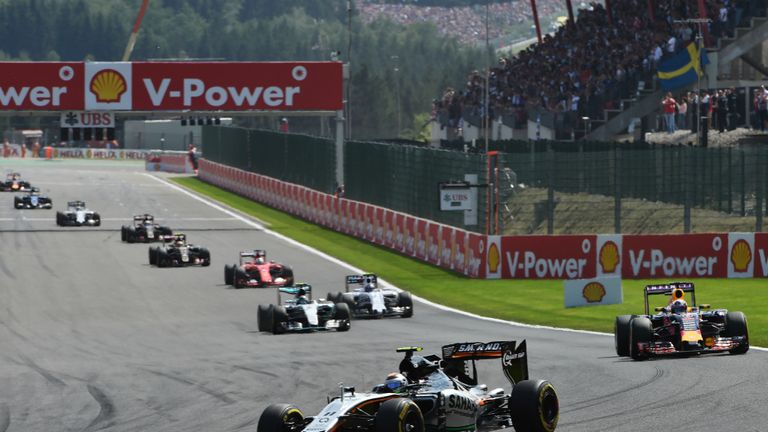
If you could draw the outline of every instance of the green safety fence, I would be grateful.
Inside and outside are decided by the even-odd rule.
[[[440,211],[439,182],[463,181],[465,174],[477,174],[479,184],[487,183],[485,155],[480,155],[420,147],[370,142],[351,141],[345,144],[345,183],[346,197],[374,204],[472,231],[484,231],[486,214],[486,189],[480,188],[478,192],[478,201],[477,224],[466,224],[464,211]]]
[[[304,135],[279,133],[278,132],[227,127],[204,126],[203,131],[203,157],[209,160],[315,189],[329,194],[335,190],[335,149],[333,141],[326,139]]]

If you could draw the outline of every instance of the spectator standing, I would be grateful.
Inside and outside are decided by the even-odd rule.
[[[675,119],[677,104],[675,100],[672,96],[672,92],[668,92],[666,96],[662,101],[663,110],[664,114],[667,132],[671,134],[675,132]]]
[[[676,126],[680,129],[687,129],[688,103],[688,97],[684,95],[681,97],[681,101],[678,105],[678,120]]]
[[[718,130],[720,133],[724,132],[727,128],[727,116],[728,112],[727,105],[727,98],[724,90],[718,90],[717,92],[716,107],[716,122]]]
[[[188,155],[189,161],[193,168],[195,174],[198,174],[198,163],[197,159],[196,148],[193,144],[189,144],[188,151]]]
[[[768,116],[768,93],[763,85],[757,93],[758,122],[758,127],[760,131],[765,131],[765,123]]]

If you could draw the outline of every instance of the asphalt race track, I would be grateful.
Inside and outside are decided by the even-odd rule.
[[[275,289],[234,290],[223,285],[223,265],[236,262],[239,250],[265,248],[270,258],[292,264],[298,281],[312,282],[318,295],[343,289],[343,276],[352,271],[201,202],[142,172],[143,165],[133,163],[0,160],[1,173],[13,168],[53,198],[54,210],[13,210],[11,193],[0,193],[0,431],[254,431],[262,409],[271,402],[293,402],[311,416],[325,404],[327,394],[336,391],[339,382],[367,390],[396,368],[400,358],[394,347],[415,344],[437,354],[444,343],[527,338],[531,377],[550,379],[558,391],[561,404],[560,431],[621,431],[676,430],[768,431],[768,352],[753,350],[743,356],[721,355],[637,362],[615,357],[612,336],[520,327],[476,319],[416,303],[414,318],[353,322],[350,332],[275,336],[257,333],[256,306],[276,301]],[[187,233],[190,242],[209,247],[214,264],[207,268],[156,269],[148,265],[147,245],[121,243],[119,228],[135,213],[152,212],[160,222]],[[101,228],[58,228],[54,212],[77,198],[102,215]],[[498,364],[491,361],[480,370],[490,387],[507,386]]]

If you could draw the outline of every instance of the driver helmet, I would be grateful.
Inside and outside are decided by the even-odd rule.
[[[375,285],[371,283],[369,283],[364,286],[364,291],[366,292],[370,292],[374,290],[375,289]]]
[[[309,304],[310,302],[306,292],[303,288],[301,290],[300,288],[296,295],[296,304],[302,305],[305,304]]]
[[[675,300],[670,306],[670,309],[672,313],[682,313],[687,312],[687,305],[686,301],[682,299],[677,299],[679,300]]]
[[[407,384],[407,380],[403,374],[394,372],[388,375],[385,381],[384,385],[389,392],[395,393],[399,393],[404,391]]]
[[[265,262],[265,258],[262,256],[257,256],[255,259],[255,263],[258,264],[264,264]]]

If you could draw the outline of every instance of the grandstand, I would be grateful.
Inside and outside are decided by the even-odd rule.
[[[661,60],[682,50],[699,36],[706,46],[710,61],[701,88],[743,88],[747,96],[739,104],[744,124],[749,118],[749,88],[758,87],[767,75],[765,47],[768,36],[767,2],[763,0],[720,2],[707,0],[704,15],[711,21],[704,26],[680,21],[701,18],[697,0],[651,1],[629,0],[611,3],[610,11],[596,2],[590,8],[579,10],[574,25],[563,26],[550,36],[513,57],[501,59],[490,71],[489,91],[490,139],[509,139],[612,140],[627,131],[629,124],[640,123],[639,131],[652,130],[662,94],[655,77],[656,67]],[[436,102],[433,110],[437,121],[433,127],[433,141],[462,139],[468,143],[484,136],[485,71],[470,72],[465,88],[449,89]],[[677,91],[692,90],[695,84]]]

